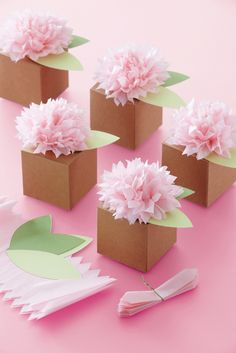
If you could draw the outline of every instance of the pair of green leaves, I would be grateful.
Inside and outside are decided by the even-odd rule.
[[[38,63],[39,64],[48,67],[61,70],[73,70],[78,71],[83,69],[83,67],[79,60],[77,58],[67,51],[62,52],[64,53],[58,54],[51,54],[47,56],[38,59],[34,61]],[[72,35],[72,40],[68,48],[69,49],[86,44],[89,40],[85,38],[76,35]]]
[[[174,211],[167,213],[166,218],[159,220],[152,218],[149,221],[150,224],[154,224],[154,225],[170,227],[179,228],[187,228],[192,227],[192,224],[190,220],[180,209],[176,208]],[[194,191],[190,189],[186,188],[183,187],[183,193],[177,198],[180,199],[186,198],[194,193]]]
[[[88,245],[92,240],[92,238],[84,236],[76,235],[54,234],[51,232],[52,224],[51,216],[47,215],[30,220],[19,227],[14,233],[9,247],[7,253],[13,263],[24,271],[39,277],[51,279],[65,279],[78,278],[80,277],[80,273],[66,257],[79,251]]]
[[[185,102],[174,92],[167,88],[165,88],[174,85],[183,81],[187,80],[189,77],[183,74],[176,72],[172,71],[168,71],[170,77],[166,80],[164,84],[158,87],[157,91],[153,93],[148,93],[145,97],[141,97],[138,99],[149,104],[156,105],[162,107],[174,108],[178,108],[182,106],[185,106]]]

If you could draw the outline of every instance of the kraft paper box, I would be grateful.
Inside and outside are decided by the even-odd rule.
[[[176,228],[159,226],[151,224],[140,224],[137,222],[131,226],[126,219],[115,220],[111,212],[108,211],[99,207],[98,209],[97,228],[97,252],[128,266],[143,272],[147,272],[173,245],[176,241]]]
[[[97,152],[95,148],[91,150],[76,152],[67,156],[62,155],[56,159],[55,155],[51,152],[47,152],[46,155],[40,154],[36,154],[24,150],[21,152],[22,158],[23,186],[24,195],[30,196],[68,210],[72,208],[97,182]]]
[[[118,136],[121,138],[116,143],[122,146],[130,149],[134,149],[144,142],[162,123],[162,108],[158,106],[144,102],[140,100],[135,100],[134,103],[128,102],[123,106],[117,106],[112,99],[107,99],[103,90],[97,88],[97,84],[90,89],[90,106],[91,128],[95,130],[101,130]]]
[[[21,60],[17,62],[11,61],[11,59],[7,56],[0,54],[0,97],[13,101],[22,105],[27,106],[31,103],[36,103],[45,102],[50,98],[56,98],[67,88],[69,83],[68,76],[68,71],[51,68],[39,64],[27,58]]]
[[[195,155],[191,156],[182,155],[183,149],[181,146],[169,145],[165,143],[162,146],[162,165],[166,165],[173,175],[177,176],[177,182],[178,184],[191,189],[195,191],[195,193],[189,196],[188,200],[192,201],[198,204],[208,207],[230,187],[236,180],[236,169],[230,168],[208,161],[207,159],[197,160]]]

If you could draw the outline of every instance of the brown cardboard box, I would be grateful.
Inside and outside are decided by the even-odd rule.
[[[162,108],[154,105],[149,104],[135,99],[134,103],[128,102],[123,106],[116,106],[113,99],[107,99],[103,90],[97,88],[97,84],[90,89],[90,106],[91,128],[95,130],[99,130],[119,136],[121,138],[116,143],[126,148],[134,149],[144,142],[162,123]]]
[[[111,212],[98,207],[97,230],[97,249],[98,253],[109,257],[114,260],[143,272],[147,272],[172,246],[176,241],[176,228],[165,227],[148,224],[140,224],[137,222],[131,226],[126,219],[119,220],[115,220]]]
[[[212,163],[205,159],[197,160],[194,155],[190,156],[182,155],[183,148],[180,146],[169,145],[165,143],[162,146],[162,165],[166,165],[173,175],[177,176],[177,184],[191,189],[196,192],[187,199],[204,206],[208,207],[228,188],[236,181],[236,169],[229,168]]]
[[[46,103],[49,98],[57,98],[68,86],[68,71],[54,69],[43,66],[36,63],[27,58],[21,60],[16,63],[14,62],[7,56],[0,54],[0,97],[7,99],[26,106],[33,102],[38,104],[41,102]]]
[[[46,155],[40,154],[36,154],[23,150],[22,155],[23,189],[24,195],[30,196],[40,200],[48,202],[62,208],[69,210],[97,183],[97,149],[79,152],[77,152],[67,156],[62,155],[56,159],[55,155],[51,152],[47,152]]]

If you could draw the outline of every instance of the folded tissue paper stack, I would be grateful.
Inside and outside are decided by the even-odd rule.
[[[120,300],[118,307],[118,312],[121,317],[128,317],[133,315],[144,310],[178,295],[193,289],[198,285],[198,270],[193,268],[194,269],[186,269],[178,273],[160,286],[158,288],[154,289],[151,288],[148,283],[144,283],[152,289],[148,291],[130,291],[125,293]]]

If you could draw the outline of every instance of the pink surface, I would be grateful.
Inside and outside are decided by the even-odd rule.
[[[190,230],[179,230],[178,243],[145,277],[153,286],[157,286],[184,267],[198,267],[200,274],[199,288],[142,313],[130,319],[120,319],[117,314],[116,307],[122,294],[128,290],[144,289],[138,272],[96,254],[96,241],[82,252],[85,259],[93,262],[94,268],[101,268],[103,274],[108,274],[117,278],[117,283],[106,291],[63,310],[39,322],[29,322],[8,304],[0,301],[0,353],[48,352],[53,353],[135,352],[188,353],[234,353],[236,349],[235,325],[236,299],[236,244],[235,227],[236,190],[234,185],[208,210],[183,200],[183,208],[196,226]],[[236,111],[234,84],[236,73],[235,59],[236,43],[234,39],[236,4],[235,0],[205,0],[193,1],[185,0],[173,1],[147,0],[140,5],[134,0],[72,1],[42,0],[38,2],[30,0],[8,0],[1,4],[1,20],[11,11],[28,7],[48,9],[68,18],[78,34],[91,38],[91,44],[74,50],[86,67],[83,73],[71,73],[71,86],[64,96],[89,110],[89,97],[88,90],[91,85],[97,57],[103,55],[109,46],[119,46],[131,41],[158,45],[174,70],[190,74],[191,80],[174,88],[188,100],[194,96],[199,99],[222,99]],[[90,235],[96,238],[96,188],[92,190],[72,212],[67,212],[38,201],[22,196],[20,162],[20,145],[15,137],[14,119],[22,107],[0,99],[0,158],[1,162],[0,183],[0,193],[19,199],[18,209],[26,219],[48,213],[53,214],[55,230]],[[117,146],[103,148],[98,154],[99,174],[106,168],[110,168],[113,161],[139,156],[153,161],[160,157],[160,142],[170,121],[169,111],[165,110],[165,125],[134,153]]]

